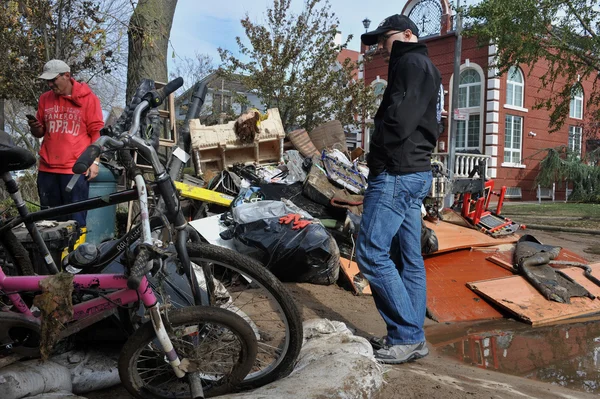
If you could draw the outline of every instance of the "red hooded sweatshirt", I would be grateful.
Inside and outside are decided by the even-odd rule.
[[[40,152],[40,158],[39,171],[48,172],[62,174],[72,174],[72,167],[81,153],[92,143],[99,138],[99,131],[104,125],[100,101],[87,84],[78,82],[71,78],[73,86],[71,96],[58,96],[51,90],[41,95],[36,116],[38,120],[44,127],[44,134]]]

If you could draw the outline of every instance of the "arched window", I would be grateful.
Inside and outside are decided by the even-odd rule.
[[[580,84],[578,84],[573,87],[572,91],[572,95],[570,105],[570,112],[569,117],[577,119],[583,119],[583,103],[584,95],[583,90]]]
[[[482,72],[474,68],[467,68],[462,71],[460,75],[458,99],[460,113],[468,115],[466,119],[458,121],[457,126],[456,149],[460,151],[472,152],[481,150],[482,114],[483,109],[482,104]]]
[[[523,108],[523,94],[524,80],[523,75],[519,67],[513,66],[508,70],[507,77],[506,101],[506,105]]]
[[[460,75],[459,98],[459,108],[466,108],[479,107],[481,100],[481,77],[477,71],[473,69],[465,69]]]

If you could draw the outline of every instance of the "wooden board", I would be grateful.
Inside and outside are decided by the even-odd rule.
[[[600,311],[600,298],[593,300],[586,298],[571,298],[571,304],[563,304],[547,300],[521,276],[508,277],[467,283],[468,287],[493,303],[507,310],[523,320],[535,326],[551,324],[563,320],[575,317],[589,315]],[[561,270],[595,296],[600,296],[600,288],[586,278],[581,268],[566,268]],[[592,273],[595,277],[600,278],[600,263],[592,264]]]
[[[440,322],[453,322],[504,318],[502,313],[473,292],[466,286],[467,282],[482,279],[489,279],[512,276],[512,273],[486,260],[490,254],[485,252],[466,250],[457,251],[436,255],[425,258],[425,265],[427,276],[427,306],[430,313]]]
[[[372,293],[368,281],[363,277],[359,276],[357,277],[360,273],[356,262],[340,257],[341,270],[347,278],[352,286],[356,295],[371,295]]]
[[[434,230],[438,240],[438,250],[435,254],[461,249],[476,247],[483,247],[516,242],[520,236],[515,235],[517,234],[499,238],[495,238],[474,229],[460,226],[450,223],[442,221],[435,223],[425,221],[426,226]]]

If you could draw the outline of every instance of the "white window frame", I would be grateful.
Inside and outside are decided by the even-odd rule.
[[[572,152],[576,153],[579,158],[582,153],[582,136],[583,130],[581,126],[570,125],[569,128],[568,143],[568,147]],[[573,139],[577,138],[577,140]]]
[[[479,105],[475,106],[471,106],[469,103],[470,95],[471,88],[475,87],[479,87],[481,92],[484,89],[483,84],[483,75],[481,74],[474,68],[469,67],[464,69],[460,71],[459,78],[464,73],[471,71],[475,72],[479,77],[479,82],[471,83],[467,83],[463,84],[459,82],[459,94],[461,89],[462,88],[466,88],[466,97],[467,107],[458,107],[462,109],[481,108],[482,101],[481,97],[480,99]]]
[[[507,72],[506,89],[506,101],[505,106],[510,107],[516,109],[524,109],[524,76],[520,68],[516,66],[512,66]],[[520,98],[517,98],[516,92],[516,88],[520,88]],[[513,89],[512,90],[512,95],[509,99],[509,88]],[[520,78],[520,81],[512,79],[516,77]]]
[[[570,102],[569,117],[575,119],[579,119],[579,120],[583,119],[583,104],[584,94],[582,86],[578,84],[573,87],[571,100]]]
[[[456,147],[466,151],[477,150],[483,153],[483,130],[485,123],[484,113],[485,83],[485,75],[483,70],[479,65],[469,61],[469,65],[465,64],[461,65],[460,70],[459,79],[461,74],[467,70],[474,70],[479,76],[480,80],[479,84],[481,88],[480,93],[480,99],[479,106],[463,108],[459,108],[461,113],[469,115],[465,123],[466,125],[465,134],[468,134],[468,121],[471,115],[479,115],[479,131],[478,146],[474,147]],[[461,87],[469,86],[469,88],[477,85],[476,82],[464,85],[459,85],[459,92]],[[449,87],[453,87],[453,82],[454,76],[452,76]],[[450,96],[450,103],[452,103],[452,97],[453,93],[451,91]],[[469,93],[467,89],[467,100],[469,97]],[[467,137],[465,137],[465,144],[467,141]],[[454,142],[458,143],[458,140]]]
[[[509,167],[523,167],[522,161],[523,157],[523,130],[524,118],[521,116],[507,114],[505,117],[504,148],[503,157],[503,161],[502,166]],[[515,119],[520,119],[521,122],[520,127],[520,133],[519,148],[512,148],[514,129],[514,124]],[[511,145],[509,148],[506,144],[506,140],[508,135],[509,121],[510,117],[510,141]],[[519,162],[517,163],[512,161],[513,156],[516,152],[519,156]],[[506,161],[506,151],[511,152],[510,161]]]

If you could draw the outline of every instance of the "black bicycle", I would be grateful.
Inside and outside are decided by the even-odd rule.
[[[183,81],[180,77],[159,90],[149,90],[148,82],[140,87],[130,104],[113,127],[103,129],[102,136],[84,151],[73,168],[75,174],[84,173],[95,158],[104,152],[116,151],[119,162],[134,180],[145,184],[144,176],[133,160],[132,149],[151,164],[155,180],[146,184],[157,200],[150,216],[151,235],[155,241],[147,245],[149,250],[159,237],[165,241],[161,251],[143,269],[132,271],[129,278],[135,281],[146,275],[157,292],[167,296],[174,306],[211,305],[230,310],[244,318],[252,327],[258,340],[258,353],[254,366],[242,384],[242,388],[257,387],[286,376],[292,370],[302,344],[302,319],[292,297],[278,279],[256,260],[231,250],[202,242],[201,237],[186,222],[173,181],[179,179],[183,166],[189,158],[190,147],[189,120],[194,117],[204,101],[206,85],[196,85],[177,145],[173,147],[166,169],[162,164],[152,143],[139,135],[140,123],[145,120],[148,110],[161,104],[168,95],[182,85]],[[14,235],[12,229],[22,223],[27,227],[36,248],[42,255],[51,274],[58,272],[59,268],[55,263],[35,223],[80,211],[100,208],[134,200],[143,201],[137,189],[128,189],[105,196],[29,213],[10,171],[28,168],[35,163],[35,157],[26,150],[4,143],[0,137],[0,172],[7,189],[20,215],[4,223],[0,228],[0,240],[7,262],[13,265],[17,274],[31,275],[34,271],[27,251]],[[84,244],[67,256],[60,268],[70,267],[78,269],[83,273],[116,272],[115,268],[129,268],[138,254],[130,252],[133,245],[142,235],[143,223],[135,225],[123,237],[97,245]],[[119,315],[133,330],[144,320],[143,312],[128,310]],[[71,183],[72,187],[79,176],[75,175]]]

